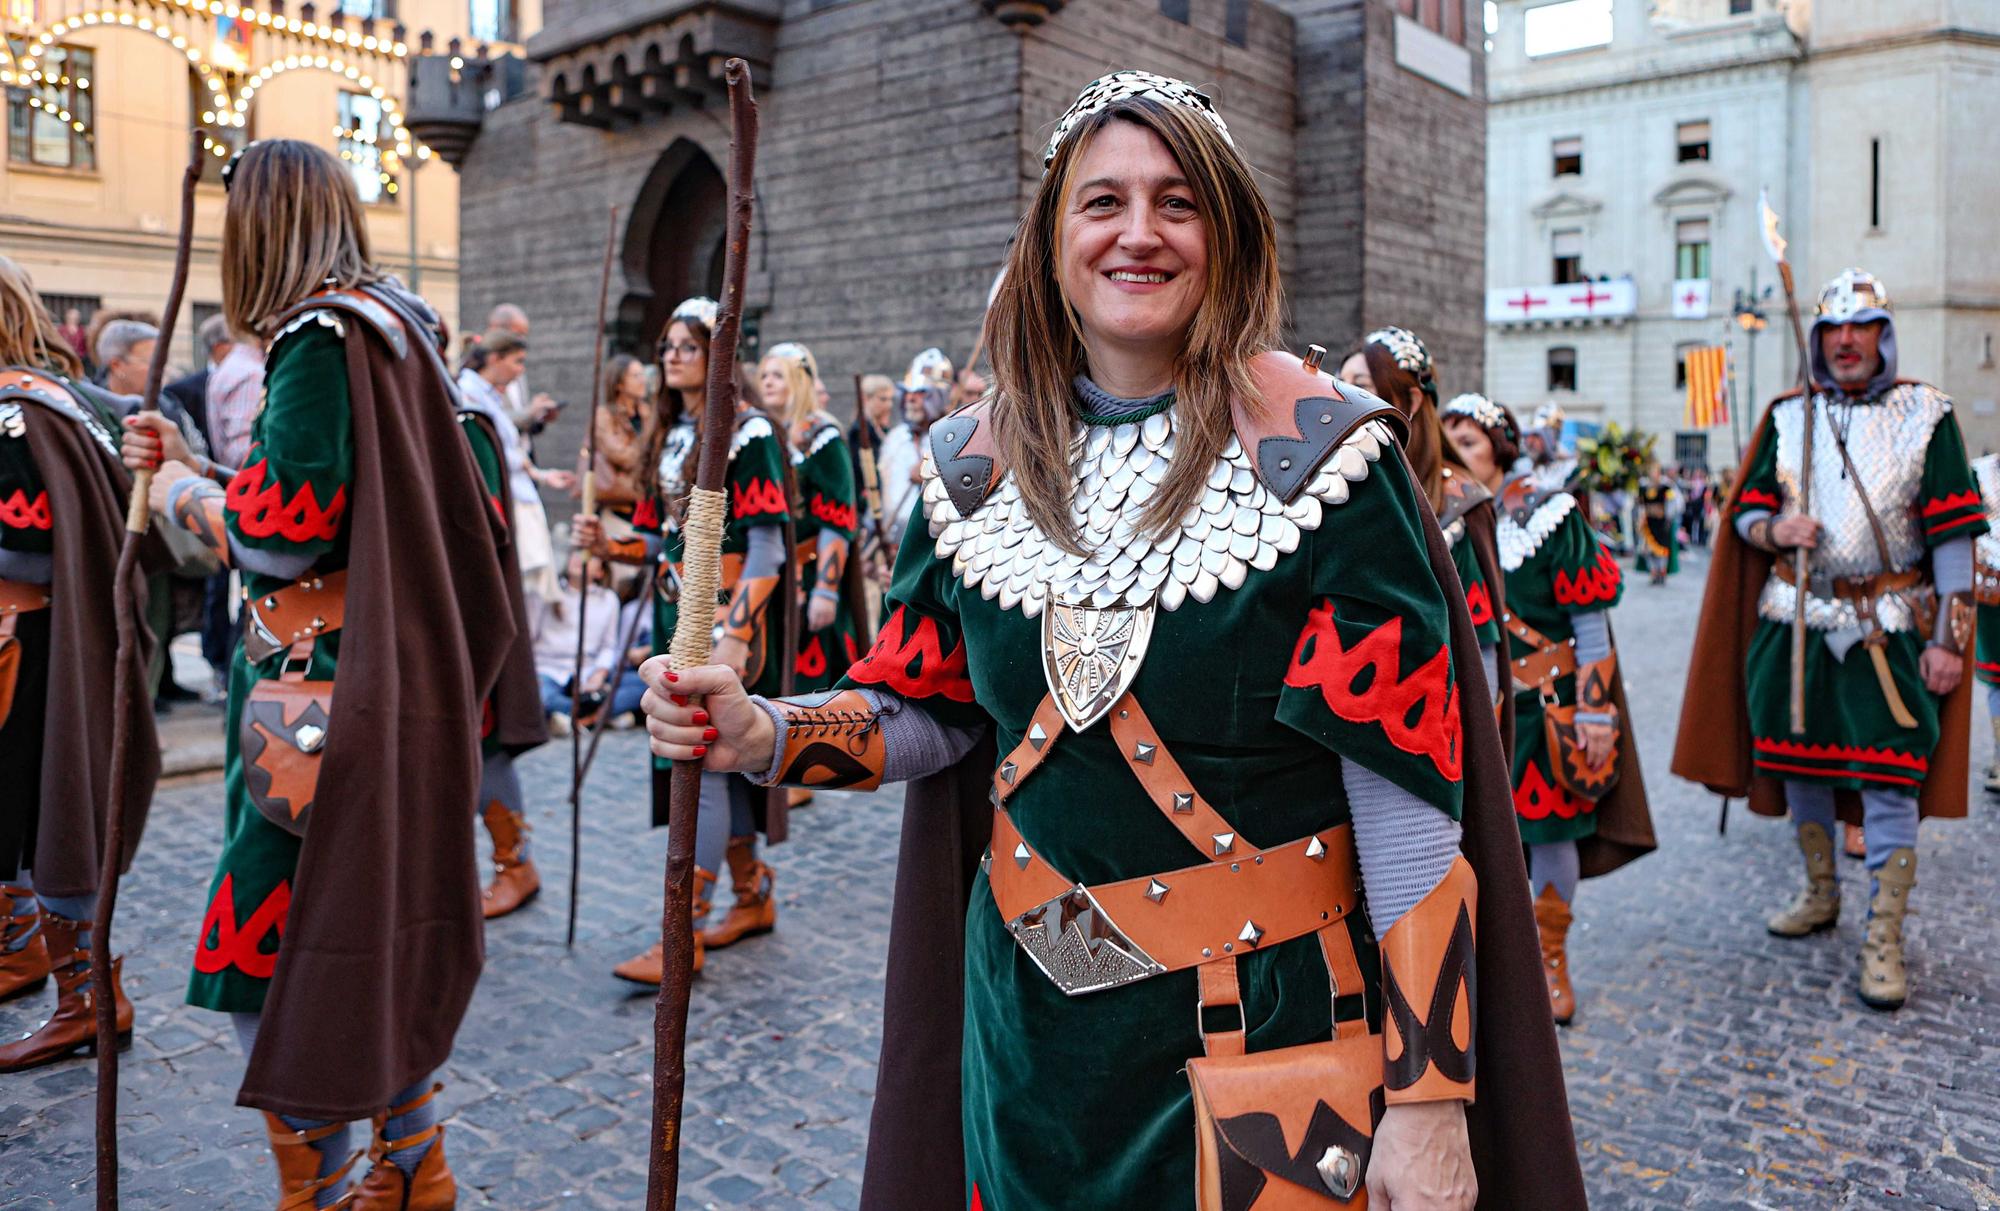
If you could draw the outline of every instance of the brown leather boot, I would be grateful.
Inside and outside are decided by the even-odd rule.
[[[333,1123],[305,1132],[296,1131],[275,1115],[265,1112],[263,1116],[280,1181],[280,1200],[277,1211],[313,1211],[321,1191],[343,1184],[361,1153],[358,1149],[333,1172],[322,1178],[318,1175],[324,1155],[314,1146],[318,1141],[340,1132],[347,1124]]]
[[[38,990],[46,983],[51,971],[44,937],[37,930],[39,912],[21,916],[12,915],[17,905],[34,900],[32,889],[18,885],[0,885],[0,1002]],[[24,937],[30,939],[19,950],[11,949]]]
[[[1840,892],[1834,866],[1833,843],[1825,828],[1817,823],[1807,823],[1797,829],[1797,841],[1804,860],[1807,882],[1789,907],[1767,919],[1767,930],[1775,936],[1801,937],[1835,926],[1839,920]]]
[[[700,974],[705,962],[705,947],[701,925],[713,907],[711,898],[715,877],[711,872],[696,868],[690,919],[695,923],[692,974]],[[664,945],[656,941],[648,950],[614,967],[614,975],[631,982],[656,987],[664,981]]]
[[[755,857],[755,837],[731,838],[726,853],[736,899],[720,924],[703,932],[702,939],[708,949],[723,949],[747,936],[773,931],[776,920],[773,868]]]
[[[58,1004],[52,1017],[21,1039],[0,1048],[0,1072],[21,1071],[59,1062],[80,1050],[93,1055],[96,1051],[95,989],[91,969],[92,953],[85,943],[93,924],[86,921],[74,921],[43,913],[43,928],[50,965],[57,982]],[[112,960],[112,981],[115,993],[115,1018],[119,1049],[129,1046],[134,1012],[119,983],[120,960]]]
[[[371,1169],[350,1197],[352,1211],[449,1211],[456,1206],[456,1183],[446,1160],[442,1142],[445,1127],[440,1122],[404,1139],[388,1140],[384,1134],[387,1119],[409,1113],[435,1096],[442,1086],[434,1085],[429,1092],[374,1119],[374,1138],[370,1148]],[[421,1145],[431,1141],[413,1174],[407,1175],[388,1155]]]
[[[1903,847],[1893,850],[1884,866],[1875,873],[1876,889],[1870,905],[1866,936],[1859,957],[1859,995],[1865,1006],[1880,1011],[1898,1010],[1909,996],[1903,945],[1903,928],[1910,892],[1915,884],[1916,854],[1913,848]]]
[[[537,896],[541,885],[538,871],[533,862],[524,856],[524,837],[529,828],[523,816],[494,799],[483,808],[483,818],[493,842],[494,880],[483,891],[483,917],[490,920],[511,913]]]
[[[1533,906],[1543,959],[1553,1018],[1558,1025],[1569,1025],[1575,1011],[1575,1001],[1566,955],[1566,936],[1572,921],[1572,913],[1568,904],[1558,895],[1553,886],[1544,885]]]
[[[787,789],[788,807],[793,808],[798,808],[810,805],[814,800],[814,793],[811,789],[803,787],[793,787]]]

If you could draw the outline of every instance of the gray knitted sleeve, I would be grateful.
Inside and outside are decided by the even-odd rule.
[[[941,723],[920,706],[908,702],[892,692],[864,689],[858,691],[878,714],[885,750],[884,784],[907,781],[937,772],[959,761],[980,737],[981,729],[952,727]],[[751,699],[769,715],[774,725],[774,745],[770,763],[760,772],[746,774],[752,781],[767,786],[776,784],[787,737],[787,722],[774,704],[764,697],[754,695]]]
[[[1347,795],[1370,918],[1377,937],[1381,936],[1443,880],[1459,852],[1461,824],[1434,806],[1358,764],[1342,758],[1339,770]]]
[[[1771,511],[1766,509],[1748,509],[1740,511],[1737,515],[1734,523],[1737,534],[1746,542],[1750,541],[1750,535],[1751,527],[1757,522],[1772,516]]]

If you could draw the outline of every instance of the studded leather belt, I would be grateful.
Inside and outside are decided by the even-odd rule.
[[[341,629],[344,623],[344,602],[347,573],[344,569],[322,575],[308,576],[282,589],[255,596],[244,590],[245,612],[244,643],[246,658],[254,665],[276,653]]]
[[[49,585],[45,585],[0,579],[0,617],[8,617],[37,611],[49,607],[51,600]]]
[[[1129,692],[1105,715],[1114,741],[1154,805],[1209,861],[1157,874],[1092,886],[1076,882],[1050,864],[1021,836],[1006,808],[1007,800],[1047,757],[1066,728],[1053,696],[1044,699],[1021,743],[1001,761],[993,780],[995,811],[992,846],[982,860],[998,912],[1017,943],[1065,994],[1080,995],[1187,968],[1218,964],[1263,947],[1320,932],[1323,946],[1346,950],[1343,922],[1359,905],[1358,872],[1350,825],[1323,829],[1278,847],[1263,850],[1237,834],[1192,785]],[[1351,971],[1353,960],[1329,950],[1329,961]]]
[[[1810,595],[1852,601],[1870,600],[1912,588],[1922,583],[1922,574],[1917,568],[1860,577],[1809,577],[1808,590]],[[1787,584],[1796,584],[1794,567],[1790,558],[1781,558],[1773,562],[1773,574]]]

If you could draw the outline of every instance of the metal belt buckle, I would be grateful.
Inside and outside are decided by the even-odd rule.
[[[1823,570],[1809,572],[1806,583],[1809,596],[1816,597],[1827,600],[1835,600],[1835,576]]]
[[[272,655],[289,647],[288,643],[279,639],[264,623],[255,598],[246,600],[243,642],[246,659],[252,665],[260,664]]]
[[[1120,986],[1164,973],[1167,969],[1132,942],[1081,883],[1011,920],[1006,927],[1024,952],[1066,995],[1075,996]]]

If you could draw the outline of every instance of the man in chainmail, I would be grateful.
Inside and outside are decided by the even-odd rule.
[[[1884,284],[1863,270],[1849,268],[1824,287],[1809,337],[1812,397],[1789,392],[1767,410],[1727,504],[1691,670],[1673,770],[1727,793],[1749,794],[1753,810],[1791,816],[1805,867],[1806,887],[1767,923],[1775,936],[1800,937],[1837,926],[1841,902],[1831,839],[1836,816],[1865,824],[1870,901],[1860,956],[1859,996],[1871,1009],[1896,1010],[1908,996],[1903,926],[1916,874],[1919,817],[1965,815],[1970,694],[1963,646],[1970,613],[1974,540],[1989,528],[1950,398],[1925,383],[1898,378],[1895,329]],[[1806,574],[1803,732],[1792,725],[1792,632],[1801,551]],[[1747,739],[1748,751],[1716,739],[1734,735]],[[1806,423],[1811,424],[1811,462],[1804,466]]]

